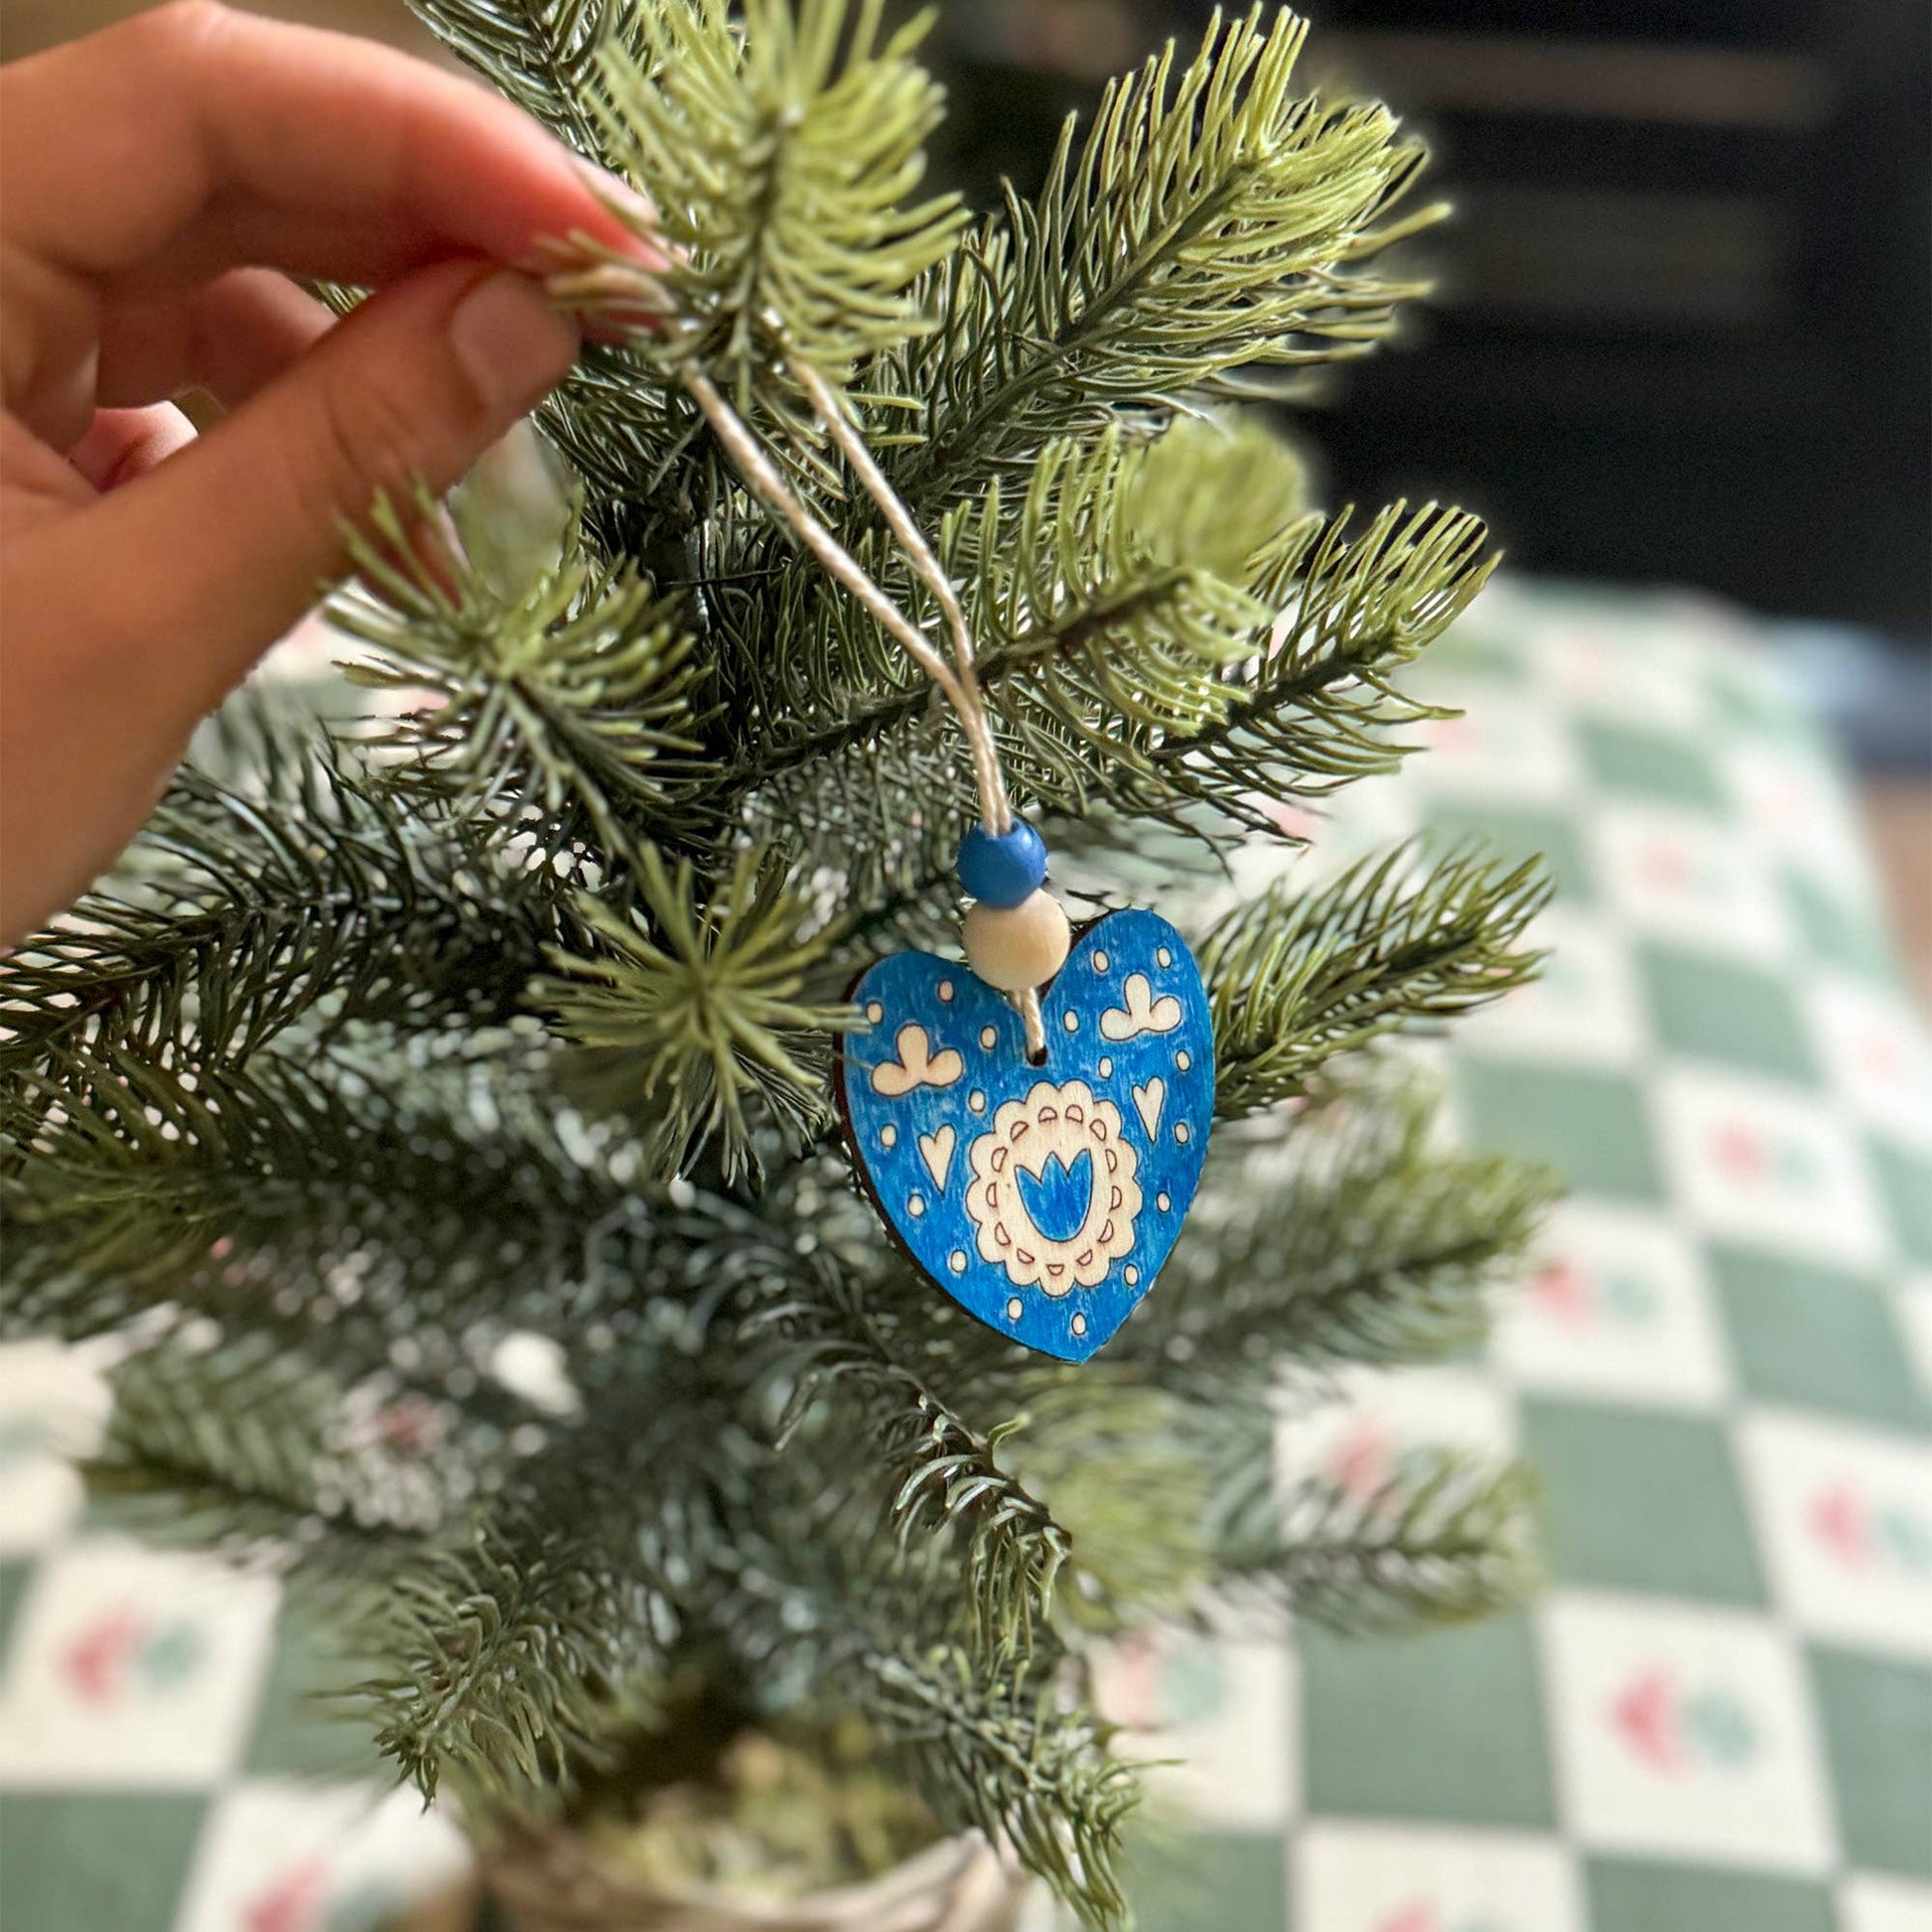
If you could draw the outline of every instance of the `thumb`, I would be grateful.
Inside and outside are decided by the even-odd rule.
[[[401,498],[420,481],[440,495],[568,371],[579,346],[578,332],[529,278],[469,261],[428,268],[373,297],[322,337],[314,348],[212,432],[76,518],[138,603],[126,635],[129,647],[166,653],[175,662],[149,685],[179,686],[190,718],[201,716],[317,599],[321,586],[344,568],[342,523],[361,521],[380,491]]]

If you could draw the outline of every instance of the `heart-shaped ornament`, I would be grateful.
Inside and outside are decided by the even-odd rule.
[[[1084,930],[1041,999],[1047,1056],[1040,1066],[1027,1060],[1023,1023],[1011,1002],[962,966],[922,952],[892,955],[867,970],[852,992],[870,1030],[843,1037],[835,1074],[851,1148],[883,1218],[919,1265],[975,1317],[1030,1347],[1068,1361],[1085,1360],[1113,1334],[1148,1292],[1173,1245],[1198,1183],[1211,1122],[1214,1082],[1212,1028],[1204,988],[1186,944],[1169,921],[1141,908],[1109,913]]]

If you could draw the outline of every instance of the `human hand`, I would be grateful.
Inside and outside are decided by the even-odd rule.
[[[343,569],[342,525],[419,479],[440,493],[565,374],[579,337],[531,279],[541,239],[579,231],[633,255],[640,244],[605,207],[588,171],[533,122],[493,95],[401,55],[350,39],[230,14],[207,0],[183,0],[0,71],[0,939],[13,939],[76,894],[134,833],[199,721]],[[327,277],[379,290],[342,324],[287,276]],[[234,413],[200,440],[169,398],[200,386]]]

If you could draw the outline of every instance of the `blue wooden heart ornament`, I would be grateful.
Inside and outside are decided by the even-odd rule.
[[[1181,936],[1161,916],[1138,907],[1109,913],[1084,930],[1040,1000],[1047,1043],[1044,1065],[1028,1062],[1022,1020],[1010,1002],[963,966],[922,952],[883,958],[862,976],[852,994],[870,1029],[844,1036],[836,1071],[852,1151],[883,1216],[915,1261],[973,1316],[1030,1347],[1067,1361],[1083,1361],[1107,1341],[1149,1291],[1174,1243],[1197,1186],[1210,1129],[1214,1083],[1212,1023],[1200,974]]]

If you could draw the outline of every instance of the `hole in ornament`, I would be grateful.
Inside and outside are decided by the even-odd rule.
[[[1026,1055],[1027,1063],[1035,1068],[1043,1067],[1047,1062],[1048,1055],[1043,1043],[1037,1050],[1029,1050]]]

